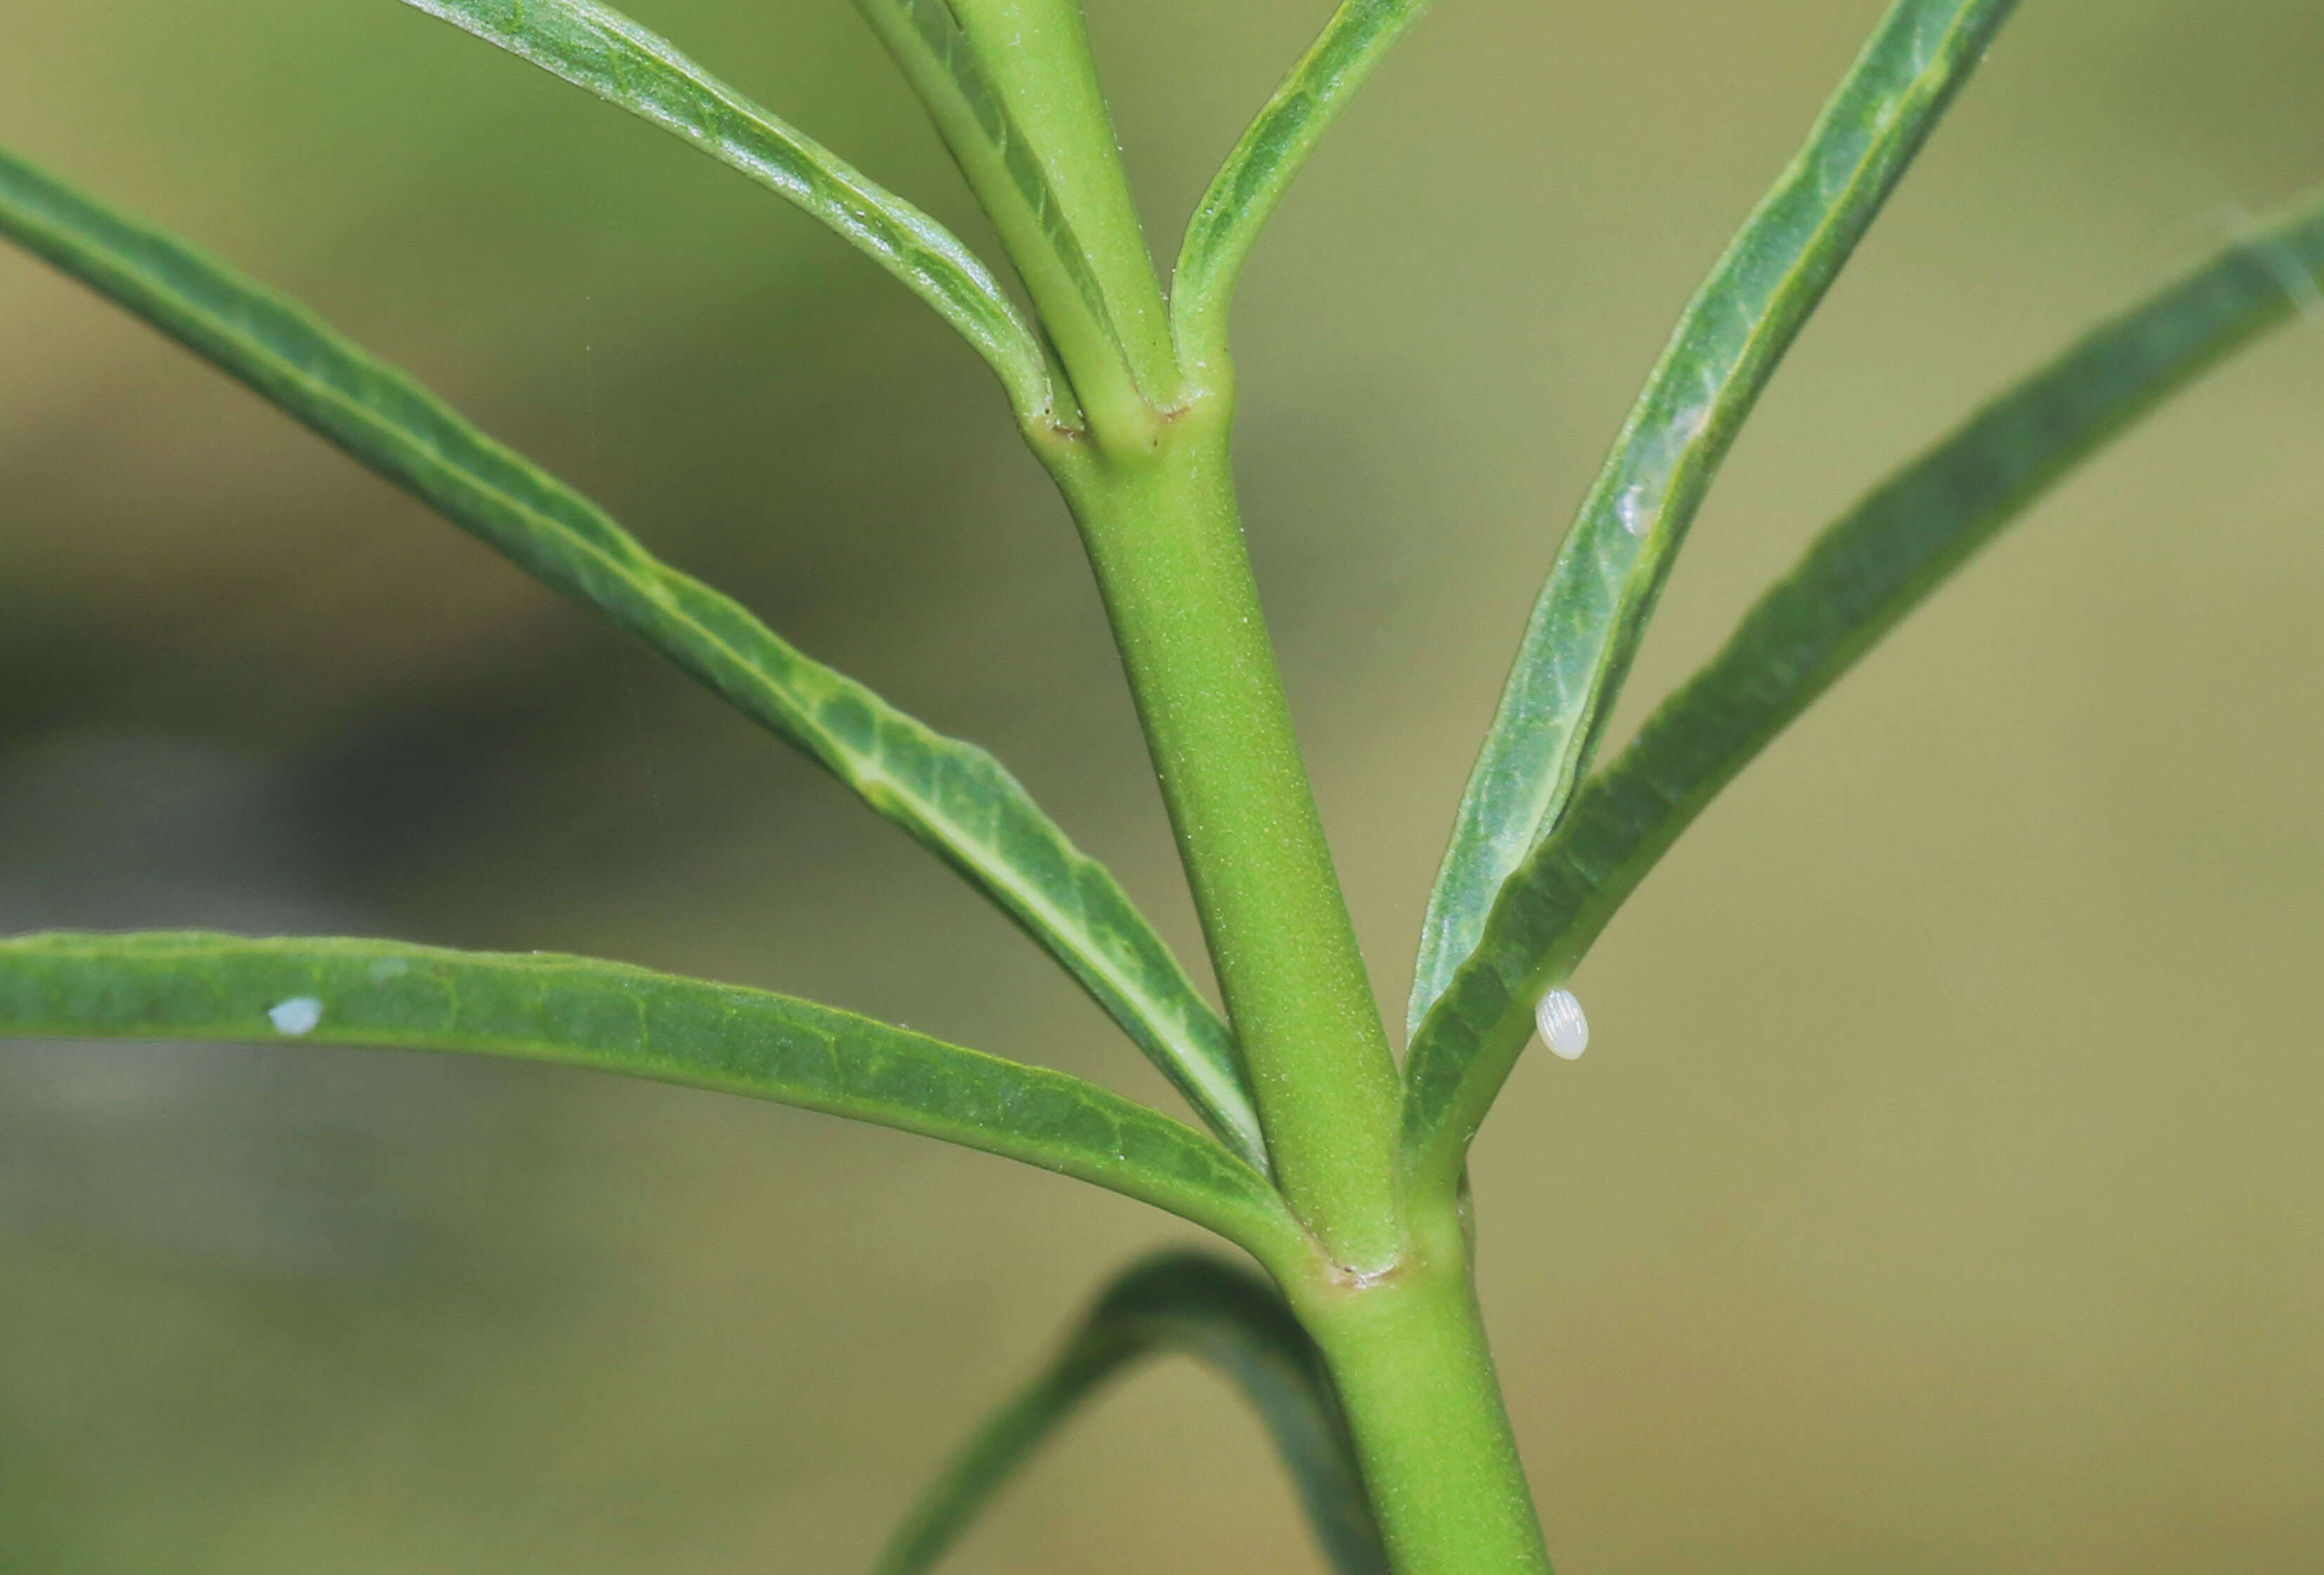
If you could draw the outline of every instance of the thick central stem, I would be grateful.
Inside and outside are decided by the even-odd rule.
[[[1442,1215],[1391,1273],[1366,1283],[1327,1275],[1278,1275],[1300,1318],[1323,1350],[1355,1441],[1370,1497],[1397,1575],[1551,1575],[1548,1558],[1482,1328],[1458,1225]]]
[[[1242,538],[1228,456],[1228,400],[1210,395],[1169,416],[1150,453],[1102,455],[1087,445],[1045,454],[1076,517],[1108,610],[1229,1013],[1249,1067],[1278,1180],[1294,1208],[1337,1263],[1359,1271],[1383,1268],[1397,1258],[1403,1236],[1393,1176],[1397,1092],[1395,1066],[1305,772]]]
[[[1077,519],[1111,618],[1233,1026],[1250,1071],[1277,1183],[1312,1234],[1314,1250],[1268,1265],[1323,1350],[1352,1432],[1368,1489],[1397,1575],[1548,1575],[1549,1566],[1474,1302],[1461,1219],[1451,1205],[1409,1209],[1397,1184],[1397,1075],[1305,773],[1244,545],[1228,459],[1228,398],[1208,393],[1165,419],[1153,449],[1035,437]]]

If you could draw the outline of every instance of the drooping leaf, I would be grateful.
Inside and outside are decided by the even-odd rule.
[[[1038,339],[980,261],[943,226],[696,65],[669,41],[597,0],[405,0],[406,4],[463,29],[665,129],[804,209],[870,256],[942,315],[992,365],[1023,421],[1045,420],[1052,414],[1054,394]]]
[[[1258,235],[1327,131],[1379,64],[1425,13],[1432,0],[1345,0],[1246,131],[1208,188],[1185,231],[1172,289],[1173,324],[1181,358],[1190,371],[1222,364],[1227,351],[1227,319],[1235,282]]]
[[[2015,0],[1898,0],[1821,115],[1802,150],[1752,214],[1686,309],[1562,546],[1531,619],[1463,799],[1425,916],[1406,1027],[1413,1033],[1479,937],[1503,880],[1554,826],[1588,761],[1686,531],[1739,427],[1791,343],[2013,7]]]
[[[954,865],[1063,963],[1244,1158],[1264,1165],[1259,1123],[1229,1032],[1111,875],[1076,849],[1002,766],[984,751],[937,733],[851,679],[795,650],[735,601],[657,560],[591,502],[483,433],[407,375],[350,343],[305,311],[162,233],[125,219],[0,151],[0,231],[71,273],[255,390],[357,460],[415,495],[563,594],[599,610],[831,772],[876,810]]]
[[[1056,152],[1091,155],[1053,169],[950,0],[857,0],[857,5],[903,69],[1015,262],[1084,403],[1167,402],[1176,389],[1159,293],[1127,189],[1102,97],[1098,94],[1076,15],[1065,19],[1077,36],[1061,41],[1073,60],[1040,62],[1051,70],[1033,107],[1066,94],[1070,100],[1037,123],[1074,144]]]
[[[1319,1541],[1339,1575],[1388,1575],[1389,1566],[1361,1483],[1351,1439],[1321,1354],[1277,1291],[1250,1272],[1204,1253],[1174,1249],[1136,1264],[1111,1284],[1050,1366],[993,1414],[945,1469],[891,1538],[877,1566],[877,1575],[916,1575],[931,1568],[1040,1444],[1103,1385],[1139,1360],[1168,1354],[1194,1355],[1235,1384],[1258,1410],[1294,1479]]]
[[[1612,915],[1695,816],[1760,751],[1874,644],[2065,473],[2225,355],[2301,309],[2324,311],[2324,205],[2313,205],[2264,227],[2220,257],[2108,322],[2001,397],[1875,490],[1821,535],[1800,562],[1755,603],[1719,654],[1662,703],[1625,751],[1585,785],[1563,823],[1503,887],[1479,946],[1422,1024],[1406,1066],[1406,1162],[1433,1184],[1446,1184],[1531,1030],[1534,1002],[1566,980]]]
[[[1208,1137],[1139,1104],[1064,1073],[1012,1063],[845,1012],[779,995],[572,956],[466,953],[364,939],[259,939],[193,932],[130,934],[45,933],[0,941],[0,1036],[274,1042],[451,1051],[550,1062],[758,1097],[944,1139],[1054,1170],[1151,1203],[1243,1243],[1280,1247],[1297,1230],[1265,1178]]]

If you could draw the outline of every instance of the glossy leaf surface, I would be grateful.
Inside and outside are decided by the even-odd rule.
[[[1351,99],[1388,52],[1426,10],[1432,0],[1345,0],[1246,131],[1209,187],[1188,226],[1175,272],[1172,299],[1174,328],[1182,360],[1191,372],[1223,364],[1228,347],[1227,321],[1232,291],[1245,259],[1301,169]]]
[[[406,4],[466,31],[665,129],[803,208],[870,256],[939,312],[993,366],[1022,419],[1046,419],[1052,411],[1053,392],[1038,339],[985,267],[943,226],[699,67],[669,42],[616,10],[590,0],[405,0]]]
[[[1412,1033],[1474,946],[1504,880],[1554,826],[1584,769],[1688,527],[1742,422],[1789,345],[2013,7],[2015,0],[1901,0],[1887,14],[1812,128],[1806,143],[1746,223],[1683,314],[1556,556],[1458,812],[1455,827],[1425,913],[1406,1024]]]
[[[1407,1064],[1406,1160],[1434,1183],[1445,1184],[1532,1029],[1533,1002],[1565,980],[1609,918],[1692,819],[1773,738],[1884,635],[2060,476],[2173,391],[2295,309],[2324,314],[2324,207],[2311,207],[2264,227],[2220,258],[2101,327],[1883,484],[1824,533],[1793,570],[1759,598],[1718,655],[1655,711],[1630,745],[1582,788],[1565,820],[1503,888],[1479,947],[1423,1024]]]
[[[1205,1253],[1171,1250],[1135,1265],[1110,1285],[1051,1365],[991,1417],[947,1467],[891,1539],[877,1567],[878,1575],[917,1575],[933,1566],[1045,1440],[1106,1383],[1141,1359],[1170,1354],[1194,1355],[1235,1384],[1258,1410],[1294,1480],[1321,1544],[1339,1575],[1387,1575],[1389,1566],[1358,1473],[1351,1442],[1321,1354],[1277,1292],[1256,1275]]]
[[[300,309],[165,235],[118,216],[0,152],[0,229],[229,373],[375,472],[401,486],[563,594],[596,608],[830,771],[873,808],[949,861],[1057,958],[1242,1156],[1264,1165],[1258,1120],[1228,1030],[1110,873],[1079,852],[990,753],[934,732],[859,684],[797,651],[733,599],[658,561],[590,501],[477,429],[404,373],[363,351]]]
[[[774,994],[566,955],[476,953],[361,939],[254,939],[206,933],[161,932],[123,935],[48,933],[0,941],[0,1036],[272,1042],[453,1051],[550,1062],[752,1096],[934,1137],[1076,1177],[1161,1207],[1244,1243],[1279,1243],[1296,1230],[1264,1178],[1211,1138],[1159,1113],[1076,1078],[974,1052],[845,1012]]]

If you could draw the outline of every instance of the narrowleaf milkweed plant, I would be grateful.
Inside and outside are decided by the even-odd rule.
[[[1186,1100],[1199,1128],[1085,1082],[798,999],[579,957],[459,952],[382,941],[171,932],[28,934],[0,942],[0,1030],[15,1036],[213,1039],[420,1048],[565,1063],[768,1099],[1001,1154],[1146,1202],[1217,1234],[1244,1258],[1178,1251],[1136,1264],[1102,1292],[1047,1368],[1001,1408],[904,1518],[879,1566],[890,1575],[928,1568],[1038,1442],[1111,1374],[1158,1351],[1192,1352],[1233,1380],[1262,1414],[1334,1567],[1400,1575],[1500,1575],[1550,1567],[1471,1290],[1464,1156],[1516,1059],[1536,1032],[1563,1057],[1583,1053],[1589,1027],[1568,981],[1616,910],[1709,801],[1866,650],[2070,469],[2199,373],[2314,300],[2324,269],[2324,205],[2296,207],[2109,319],[1973,412],[1840,516],[1612,759],[1598,759],[1609,716],[1697,508],[1781,358],[2010,15],[2012,0],[1896,0],[1682,315],[1554,557],[1458,810],[1425,916],[1400,1061],[1391,1047],[1320,826],[1245,552],[1232,479],[1230,306],[1242,262],[1302,165],[1426,0],[1346,0],[1253,120],[1198,204],[1164,285],[1137,216],[1076,0],[858,0],[991,219],[1019,293],[949,231],[628,17],[596,0],[405,0],[666,130],[822,221],[935,309],[991,369],[1026,443],[1068,502],[1102,599],[1198,912],[1222,1013],[1123,891],[985,751],[933,730],[789,643],[730,596],[668,566],[582,493],[489,437],[403,373],[223,262],[0,151],[0,234],[138,316],[561,594],[596,610],[816,762],[950,866],[1061,965]]]

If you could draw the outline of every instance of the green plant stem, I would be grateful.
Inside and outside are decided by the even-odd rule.
[[[1132,456],[1061,438],[1041,448],[1077,520],[1107,608],[1233,1027],[1250,1069],[1277,1176],[1293,1208],[1338,1265],[1358,1272],[1382,1269],[1398,1258],[1402,1239],[1393,1161],[1398,1093],[1395,1066],[1302,762],[1241,533],[1229,461],[1229,401],[1213,395],[1175,411],[1151,450]]]
[[[1379,1525],[1397,1575],[1547,1575],[1549,1565],[1471,1289],[1464,1224],[1452,1208],[1407,1220],[1389,1154],[1397,1111],[1395,1066],[1323,834],[1264,622],[1232,491],[1229,397],[1204,393],[1174,414],[1151,453],[1135,457],[1062,438],[1041,448],[1080,526],[1111,618],[1233,1026],[1249,1066],[1278,1184],[1317,1243],[1313,1254],[1261,1253],[1323,1352],[1349,1423]]]
[[[1396,1575],[1550,1575],[1548,1554],[1513,1436],[1476,1303],[1461,1221],[1444,1211],[1393,1271],[1368,1281],[1321,1274],[1284,1278],[1294,1308],[1325,1355],[1352,1435],[1373,1509]]]

